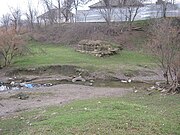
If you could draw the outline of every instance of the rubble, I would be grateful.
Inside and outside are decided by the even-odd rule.
[[[108,42],[99,40],[81,40],[78,45],[77,49],[75,49],[79,52],[84,53],[88,53],[93,55],[99,57],[107,56],[117,54],[119,50],[122,50],[122,47],[116,45],[116,46]]]

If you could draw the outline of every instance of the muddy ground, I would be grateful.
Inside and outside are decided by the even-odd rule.
[[[70,102],[74,100],[79,100],[93,98],[102,97],[117,96],[121,96],[127,93],[132,91],[132,89],[116,88],[102,88],[87,86],[80,85],[66,84],[60,84],[62,85],[57,85],[50,87],[27,89],[25,89],[17,91],[1,92],[0,95],[0,116],[4,116],[12,114],[26,110],[29,110],[35,108],[47,106],[56,105],[61,105]],[[24,92],[23,93],[29,96],[29,98],[25,100],[21,100],[15,96],[20,92]]]
[[[117,73],[101,72],[89,72],[86,70],[78,68],[80,67],[68,66],[51,66],[47,67],[40,68],[22,69],[0,69],[0,81],[7,83],[38,83],[45,84],[49,83],[53,84],[52,86],[40,87],[35,87],[30,89],[26,88],[21,89],[17,90],[8,90],[0,92],[0,117],[6,116],[27,110],[33,110],[31,109],[36,108],[54,105],[62,105],[66,103],[70,102],[74,100],[79,100],[92,98],[118,96],[123,96],[123,95],[133,91],[134,88],[132,84],[119,85],[122,80],[132,79],[132,81],[136,81],[145,82],[153,80],[163,80],[162,76],[160,76],[158,72],[154,71],[149,71],[133,72],[137,74],[131,74],[131,76],[116,72]],[[72,79],[80,75],[87,80],[85,82],[81,83],[72,83]],[[111,81],[115,81],[115,84],[118,84],[118,87],[111,87],[105,84]],[[98,83],[99,78],[101,80],[100,82],[104,81],[104,84],[99,87],[95,87]]]

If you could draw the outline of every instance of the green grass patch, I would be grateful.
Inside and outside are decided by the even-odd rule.
[[[120,52],[116,55],[108,57],[100,58],[88,54],[84,54],[77,52],[73,49],[65,46],[55,45],[50,44],[48,45],[42,45],[39,43],[35,43],[35,42],[31,44],[30,43],[29,47],[32,53],[22,57],[17,57],[14,62],[14,66],[22,67],[26,67],[30,66],[31,67],[47,65],[57,65],[59,64],[64,65],[68,64],[69,65],[75,65],[88,68],[93,68],[98,69],[96,68],[103,69],[124,69],[137,67],[139,65],[149,65],[149,66],[153,64],[153,58],[147,55],[136,52],[130,51],[125,51],[125,50]]]
[[[41,134],[46,135],[73,135],[75,134],[80,135],[84,134],[88,135],[97,134],[102,135],[106,134],[115,135],[156,135],[154,134],[163,135],[176,135],[180,134],[180,127],[179,123],[180,119],[180,100],[179,95],[164,95],[156,94],[151,96],[138,92],[140,93],[134,93],[124,97],[118,98],[105,98],[81,101],[76,101],[61,107],[53,107],[38,109],[31,112],[26,112],[16,117],[12,118],[8,118],[0,119],[0,126],[1,130],[0,133],[4,134],[23,135],[37,135]]]

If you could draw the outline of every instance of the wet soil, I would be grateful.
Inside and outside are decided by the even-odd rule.
[[[112,72],[98,71],[94,72],[90,72],[84,69],[74,66],[70,66],[64,65],[62,66],[57,65],[53,66],[41,67],[36,68],[22,69],[0,69],[0,81],[9,84],[13,82],[17,83],[46,84],[52,84],[52,87],[36,87],[29,89],[25,88],[16,90],[12,90],[4,91],[0,92],[0,116],[6,116],[27,110],[32,110],[30,109],[36,108],[54,105],[60,105],[76,100],[86,99],[93,98],[101,97],[118,96],[122,96],[132,91],[137,88],[143,87],[147,87],[152,86],[154,80],[162,80],[163,78],[159,76],[159,72],[154,71],[150,71],[144,72],[146,71],[139,72],[131,76],[117,72],[116,73]],[[80,75],[87,80],[84,82],[79,81],[74,83],[72,81],[73,78]],[[131,78],[131,83],[125,83],[121,80],[127,80]],[[25,97],[20,97],[19,95],[23,96]]]

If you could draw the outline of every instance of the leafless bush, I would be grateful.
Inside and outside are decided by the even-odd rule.
[[[16,55],[21,54],[23,50],[23,46],[25,42],[21,36],[16,34],[17,33],[13,30],[11,30],[5,31],[1,30],[0,33],[0,53],[3,63],[4,63],[3,66],[8,66],[12,61]]]
[[[179,92],[179,89],[178,77],[180,74],[180,31],[177,25],[172,25],[173,23],[173,19],[158,19],[154,21],[153,25],[151,25],[151,38],[149,46],[153,55],[157,58],[158,64],[162,70],[163,72],[163,74],[166,79],[166,83],[170,86],[168,92]]]
[[[113,41],[114,39],[114,37],[118,37],[121,33],[121,26],[112,26],[110,27],[108,26],[104,23],[78,23],[74,24],[66,24],[59,26],[47,26],[46,29],[37,30],[35,34],[34,32],[32,37],[36,40],[44,42],[58,43],[71,44],[76,44],[80,41],[84,39],[100,40]]]

